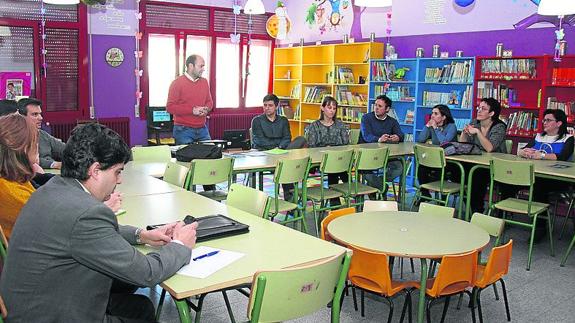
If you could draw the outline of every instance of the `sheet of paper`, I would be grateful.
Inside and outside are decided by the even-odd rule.
[[[270,150],[264,151],[268,154],[284,154],[288,153],[288,151],[283,149],[275,148]]]
[[[253,157],[260,157],[265,156],[267,155],[263,152],[259,151],[252,151],[245,153],[246,156]]]
[[[206,246],[200,246],[192,250],[192,259],[199,256],[207,254],[214,251],[220,251],[215,255],[199,259],[195,261],[191,260],[189,264],[181,268],[177,273],[180,274],[197,278],[205,278],[236,261],[246,254],[226,250],[218,249]]]

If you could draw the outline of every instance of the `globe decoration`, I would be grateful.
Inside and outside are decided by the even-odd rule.
[[[454,0],[454,1],[458,6],[462,7],[466,7],[474,3],[475,0]]]

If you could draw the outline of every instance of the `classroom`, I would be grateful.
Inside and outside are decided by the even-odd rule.
[[[0,322],[414,322],[571,322],[575,285],[575,167],[575,0],[0,0]]]

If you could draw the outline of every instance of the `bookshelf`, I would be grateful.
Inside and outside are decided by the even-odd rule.
[[[351,43],[296,47],[276,48],[274,54],[273,92],[280,97],[282,108],[279,112],[289,118],[292,137],[303,135],[306,126],[319,118],[322,99],[326,95],[332,95],[339,102],[338,117],[353,128],[359,128],[359,122],[363,114],[367,112],[369,77],[369,59],[383,57],[383,43],[365,42],[363,43]]]
[[[573,127],[575,120],[575,55],[567,55],[562,57],[561,62],[554,62],[552,57],[546,57],[549,63],[547,64],[548,68],[545,77],[545,85],[543,111],[548,108],[553,109],[557,108],[562,110],[567,114],[568,127]]]

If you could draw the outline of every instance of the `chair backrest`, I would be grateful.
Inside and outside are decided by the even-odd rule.
[[[356,246],[351,245],[347,247],[353,251],[353,255],[351,261],[348,275],[348,279],[355,285],[361,288],[366,288],[379,294],[388,295],[391,288],[391,276],[389,268],[388,258],[385,253],[369,251]]]
[[[443,148],[435,146],[426,146],[418,144],[414,146],[414,154],[417,166],[425,166],[431,168],[439,168],[443,169],[446,163]]]
[[[190,173],[191,173],[189,186],[194,185],[211,185],[228,181],[228,188],[231,184],[232,172],[234,158],[222,158],[220,159],[196,159],[191,162]]]
[[[427,290],[427,294],[433,297],[448,295],[462,291],[469,287],[474,286],[476,279],[478,252],[477,250],[468,253],[457,255],[449,255],[442,257],[441,266],[439,266],[439,270],[432,286]]]
[[[510,139],[506,139],[505,142],[506,149],[506,153],[510,154],[512,153],[513,145],[513,141]]]
[[[491,177],[494,181],[512,185],[525,186],[531,186],[534,182],[534,166],[532,162],[528,161],[517,161],[505,160],[497,158],[491,158],[490,163]]]
[[[172,162],[168,162],[163,176],[164,181],[176,186],[181,187],[185,187],[186,182],[189,172],[189,168],[185,166]]]
[[[339,317],[341,296],[349,267],[351,255],[343,253],[314,264],[306,266],[279,270],[258,272],[254,275],[248,309],[248,317],[251,322],[276,322],[285,321],[304,316],[323,308],[331,301],[332,307],[332,317]]]
[[[358,144],[360,135],[360,129],[350,129],[349,136],[349,143],[352,145]]]
[[[355,213],[356,211],[354,207],[347,207],[349,208],[344,208],[330,211],[326,217],[321,221],[321,230],[320,232],[321,236],[320,236],[322,240],[331,241],[333,240],[329,235],[327,232],[327,227],[330,222],[339,217]]]
[[[491,236],[496,237],[500,237],[503,231],[504,227],[504,220],[477,212],[472,215],[471,223],[483,229]]]
[[[133,161],[146,162],[167,162],[171,160],[171,152],[169,146],[165,145],[158,146],[148,146],[144,147],[138,146],[131,148]]]
[[[274,182],[278,184],[299,183],[303,181],[308,174],[310,165],[310,158],[309,156],[297,159],[280,159],[277,164],[274,174]]]
[[[389,148],[385,147],[373,149],[364,148],[360,148],[356,153],[355,168],[357,170],[374,170],[383,169],[386,167],[389,155]]]
[[[483,288],[497,281],[501,278],[508,273],[508,271],[511,259],[512,253],[513,240],[510,240],[509,242],[501,246],[495,247],[492,250],[490,254],[482,276],[480,280],[475,283]]]
[[[250,187],[235,183],[230,186],[226,204],[262,218],[266,215],[268,199],[268,195],[264,192]]]
[[[363,212],[380,211],[398,211],[398,205],[396,201],[388,201],[370,200],[366,200],[364,203],[363,208]]]
[[[353,160],[354,151],[350,149],[351,150],[333,150],[325,151],[323,157],[320,167],[322,173],[328,174],[331,173],[336,173],[349,172],[351,168]]]
[[[423,216],[427,216],[441,218],[452,218],[454,214],[455,210],[454,208],[427,203],[420,203],[418,213]]]

